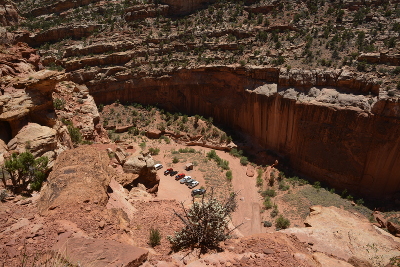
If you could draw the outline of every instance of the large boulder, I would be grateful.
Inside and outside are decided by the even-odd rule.
[[[124,176],[124,179],[122,180],[117,179],[118,182],[125,186],[132,183],[136,185],[139,183],[144,184],[148,188],[152,187],[159,183],[159,178],[154,167],[155,164],[153,159],[149,153],[141,153],[139,152],[134,154],[127,158],[123,166],[123,171],[128,174],[132,174],[129,176]],[[130,180],[125,178],[130,177]]]
[[[8,153],[7,146],[3,140],[1,138],[0,140],[0,167],[4,162],[5,157]]]
[[[314,251],[324,253],[346,261],[353,257],[372,263],[374,265],[380,266],[388,263],[392,257],[399,256],[400,243],[397,242],[387,234],[383,234],[364,217],[336,207],[331,207],[313,206],[310,213],[305,222],[306,228],[292,228],[281,231],[283,232],[296,235],[300,241],[311,244]]]
[[[397,224],[389,221],[387,224],[387,228],[390,233],[397,237],[400,237],[400,225]]]
[[[38,207],[41,212],[45,213],[49,210],[59,207],[72,207],[84,203],[92,203],[105,206],[108,200],[107,189],[110,182],[110,176],[113,171],[108,165],[109,159],[108,154],[104,151],[98,151],[95,147],[87,146],[81,146],[76,149],[68,150],[60,154],[55,163],[53,169],[48,178],[48,182],[44,186],[41,192],[41,196],[38,202]]]
[[[78,265],[84,267],[96,266],[97,267],[134,267],[139,266],[147,259],[148,251],[144,249],[125,244],[112,240],[78,238],[70,238],[65,240],[61,240],[53,246],[53,250],[70,263],[74,265]]]
[[[55,159],[57,146],[57,141],[56,137],[57,133],[54,129],[34,123],[30,123],[23,127],[14,138],[9,141],[8,146],[8,150],[15,150],[21,153],[26,151],[30,151],[35,157],[39,157],[44,155],[48,157],[50,161]]]

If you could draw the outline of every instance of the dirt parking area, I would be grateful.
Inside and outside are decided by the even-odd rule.
[[[214,163],[206,158],[206,153],[212,149],[197,146],[189,147],[196,150],[196,155],[182,154],[172,154],[171,151],[188,148],[185,146],[176,144],[162,145],[159,155],[152,156],[156,162],[163,164],[163,168],[158,171],[160,179],[160,184],[157,198],[164,199],[174,199],[180,202],[184,202],[185,206],[190,204],[192,200],[191,195],[191,189],[175,180],[175,178],[168,175],[164,177],[164,171],[168,168],[172,168],[180,173],[184,173],[199,181],[199,185],[195,189],[203,187],[208,189],[213,185],[215,196],[224,198],[228,196],[230,192],[238,192],[238,208],[232,218],[234,225],[244,223],[239,230],[245,236],[267,231],[261,226],[260,205],[260,196],[257,191],[256,182],[256,177],[248,177],[246,174],[246,166],[242,166],[239,159],[223,151],[216,151],[218,156],[223,159],[229,161],[229,167],[233,174],[233,178],[231,182],[226,181],[225,172]],[[190,159],[198,161],[193,170],[189,171],[185,171],[185,166]],[[174,156],[180,158],[180,163],[171,163]]]

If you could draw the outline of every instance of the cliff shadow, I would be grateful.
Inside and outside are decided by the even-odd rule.
[[[0,121],[0,139],[4,141],[7,144],[12,138],[12,131],[11,127],[9,123],[5,121]]]

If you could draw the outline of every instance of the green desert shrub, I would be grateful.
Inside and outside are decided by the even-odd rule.
[[[273,189],[268,189],[262,192],[261,193],[262,196],[264,197],[268,196],[269,197],[275,197],[276,195],[276,191]]]
[[[72,125],[68,125],[67,127],[72,141],[75,145],[80,144],[82,141],[82,136],[80,130]]]
[[[160,149],[159,148],[155,148],[151,147],[150,149],[149,147],[149,151],[151,155],[158,155],[160,151]]]
[[[161,238],[162,237],[160,231],[157,229],[150,228],[149,240],[149,244],[153,247],[154,247],[160,244]]]
[[[226,173],[226,177],[228,181],[232,181],[233,176],[232,175],[232,171],[230,170],[229,169]]]
[[[172,245],[172,249],[176,251],[187,248],[193,248],[197,247],[204,251],[210,248],[216,248],[220,242],[225,240],[231,237],[228,227],[230,215],[236,210],[237,206],[236,198],[237,194],[233,193],[225,200],[222,202],[213,196],[213,192],[211,190],[211,194],[204,195],[200,201],[193,201],[192,205],[187,210],[182,204],[183,211],[180,213],[175,212],[175,214],[183,223],[184,227],[179,232],[175,232],[174,236],[167,236],[168,239]]]
[[[65,106],[65,101],[64,99],[56,98],[53,101],[53,103],[54,109],[59,110],[63,110]]]
[[[285,229],[289,227],[290,225],[290,220],[286,218],[282,215],[280,215],[276,220],[276,228],[281,229]]]

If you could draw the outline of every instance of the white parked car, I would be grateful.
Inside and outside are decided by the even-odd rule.
[[[163,167],[163,165],[161,164],[155,164],[154,166],[156,170],[162,169]]]
[[[197,186],[198,184],[199,186],[199,182],[198,181],[194,181],[189,184],[188,185],[189,188],[191,189]]]
[[[191,179],[191,176],[186,176],[180,180],[180,183],[183,184],[188,180]]]

